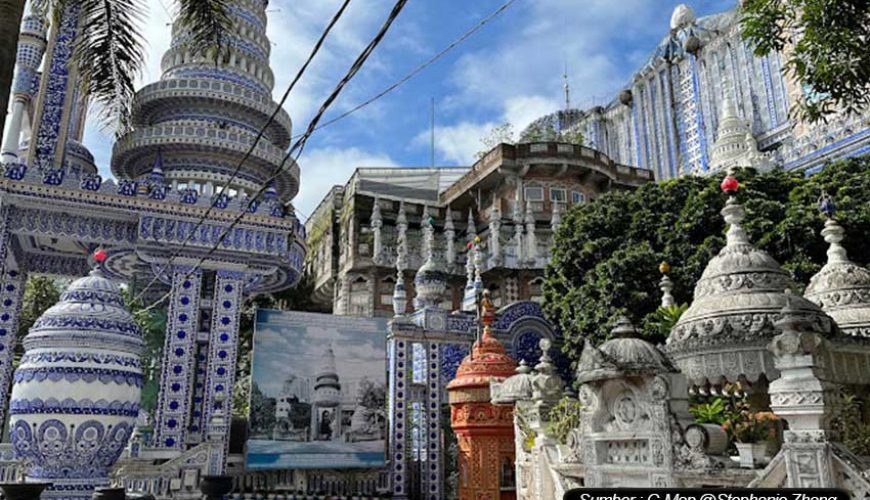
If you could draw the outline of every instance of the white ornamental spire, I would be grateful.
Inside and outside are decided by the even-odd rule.
[[[446,208],[445,223],[445,257],[446,263],[445,268],[448,272],[452,271],[455,264],[456,258],[455,239],[456,235],[453,221],[452,212],[449,206]]]
[[[516,259],[518,264],[525,261],[524,234],[523,236],[524,228],[523,224],[524,222],[522,209],[520,201],[516,201],[513,208],[512,219],[514,226],[514,242]]]
[[[423,250],[423,256],[425,260],[434,260],[434,231],[433,222],[429,212],[429,206],[424,205],[422,216],[421,224],[423,232],[424,241]]]
[[[668,275],[670,268],[669,264],[666,262],[662,262],[659,267],[662,277],[660,284],[660,290],[662,291],[661,308],[668,308],[675,305],[675,300],[672,294],[673,287],[673,283]]]
[[[396,223],[397,229],[397,251],[407,259],[408,253],[408,249],[407,234],[408,224],[405,210],[404,201],[401,201]],[[407,260],[405,260],[401,267],[398,269],[403,270],[407,269]]]
[[[383,224],[380,206],[380,200],[376,197],[374,200],[373,208],[370,225],[373,232],[373,248],[372,259],[375,264],[381,264],[382,242],[382,234],[381,229]]]
[[[490,241],[490,257],[494,266],[501,263],[500,230],[501,232],[501,211],[498,205],[498,199],[491,209],[489,219]]]

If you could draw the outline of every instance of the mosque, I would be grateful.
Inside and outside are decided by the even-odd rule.
[[[186,31],[176,28],[158,81],[138,91],[127,128],[114,147],[111,167],[116,179],[102,179],[92,156],[81,143],[87,106],[69,56],[80,22],[74,2],[54,24],[32,13],[23,22],[0,185],[0,420],[9,422],[9,440],[0,444],[0,479],[50,483],[44,498],[90,498],[95,487],[111,484],[163,498],[198,498],[200,483],[222,475],[237,498],[262,490],[291,499],[295,492],[358,493],[427,500],[482,494],[490,498],[552,498],[579,486],[833,486],[863,498],[870,492],[869,465],[843,448],[830,426],[834,390],[845,387],[866,394],[870,322],[870,274],[850,262],[839,242],[846,236],[830,209],[824,235],[830,245],[829,262],[810,284],[805,297],[782,292],[793,283],[773,259],[754,248],[741,227],[745,214],[735,197],[736,179],[724,183],[728,244],[708,265],[691,305],[661,348],[635,338],[633,327],[621,320],[609,342],[587,348],[573,373],[557,350],[562,338],[541,313],[541,278],[563,210],[607,192],[688,173],[719,174],[733,166],[814,170],[829,160],[868,152],[867,116],[840,115],[825,127],[790,121],[786,110],[801,89],[783,78],[780,57],[755,58],[739,38],[735,11],[697,19],[686,5],[675,10],[670,31],[647,63],[610,105],[586,111],[566,110],[553,116],[563,130],[580,129],[586,145],[544,141],[498,145],[468,169],[359,169],[347,185],[333,189],[304,228],[291,206],[299,187],[299,167],[282,159],[292,136],[291,118],[280,112],[258,142],[255,134],[274,109],[265,0],[240,0],[229,6],[237,20],[228,59],[217,65],[185,47]],[[294,287],[306,265],[316,280],[315,299],[334,304],[334,314],[393,317],[386,335],[388,380],[387,466],[351,477],[335,471],[246,471],[228,409],[235,378],[241,301],[248,295]],[[759,410],[770,410],[784,422],[774,450],[747,447],[737,463],[726,456],[721,428],[694,424],[687,410],[689,394],[726,394],[735,388]],[[169,298],[159,402],[150,437],[138,432],[142,335],[125,306],[119,282],[147,299]],[[25,354],[13,372],[14,344],[25,279],[34,273],[76,277],[58,302],[37,321],[23,342]],[[307,395],[314,401],[306,432],[330,437],[340,423],[342,385],[328,353]],[[565,396],[564,378],[577,383],[582,418],[565,439],[551,434],[547,410]],[[448,439],[444,421],[449,419],[456,440]],[[244,169],[234,171],[248,151]]]

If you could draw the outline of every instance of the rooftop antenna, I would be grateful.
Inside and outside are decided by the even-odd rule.
[[[570,110],[570,88],[568,76],[568,64],[566,59],[565,66],[563,76],[563,86],[565,97],[565,110],[566,112]]]
[[[435,166],[435,101],[434,97],[431,98],[430,113],[430,166],[434,168]]]

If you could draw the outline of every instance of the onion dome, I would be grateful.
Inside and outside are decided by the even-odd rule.
[[[508,378],[502,382],[492,381],[490,388],[492,397],[491,402],[494,404],[505,404],[509,405],[518,401],[529,400],[532,396],[532,381],[531,368],[526,364],[525,360],[521,360],[519,365],[516,370],[516,374]]]
[[[580,383],[617,378],[623,378],[627,376],[653,375],[676,372],[675,368],[663,353],[651,343],[637,337],[636,329],[626,317],[620,317],[612,331],[614,338],[605,342],[598,348],[593,347],[587,341],[578,364],[577,379]]]
[[[85,145],[77,141],[69,140],[66,145],[66,151],[65,160],[71,172],[79,172],[83,174],[93,174],[97,173],[94,157]]]
[[[131,354],[140,355],[144,346],[140,329],[126,308],[123,297],[117,285],[107,279],[98,268],[91,271],[88,276],[75,280],[62,294],[58,303],[51,307],[36,321],[23,342],[25,349],[61,348],[78,346],[95,342],[107,347]],[[97,254],[105,257],[105,253],[98,249]]]
[[[827,253],[828,261],[816,275],[811,278],[810,283],[805,292],[805,297],[822,308],[837,324],[841,332],[854,336],[870,337],[870,270],[849,261],[845,248],[840,244],[844,237],[844,229],[832,218],[827,219],[822,234],[825,240],[830,245]]]
[[[108,473],[121,454],[132,431],[138,414],[142,382],[141,355],[144,345],[140,329],[126,308],[119,288],[103,276],[99,269],[94,269],[89,276],[76,280],[63,292],[58,303],[51,307],[36,321],[23,342],[25,352],[15,373],[10,405],[10,435],[16,458],[24,463],[28,481],[53,483],[54,496],[65,498],[90,498],[95,487],[108,485]],[[105,260],[106,253],[98,250],[93,257],[98,264]]]
[[[719,385],[724,381],[734,383],[739,380],[753,382],[764,376],[770,381],[779,376],[767,347],[776,332],[774,324],[785,304],[785,290],[794,287],[790,277],[770,255],[753,247],[741,225],[746,213],[733,195],[739,187],[735,178],[728,176],[722,184],[723,190],[731,195],[721,213],[729,226],[726,246],[708,264],[695,288],[693,302],[674,327],[667,341],[666,352],[692,383],[701,386],[708,384]],[[830,319],[815,304],[801,297],[795,297],[792,302],[796,310],[816,324],[821,331],[830,332],[832,327]]]
[[[416,293],[414,301],[415,309],[420,310],[427,307],[436,308],[440,303],[446,290],[447,284],[447,275],[438,265],[431,252],[426,261],[418,270],[414,279]]]
[[[473,390],[487,388],[487,394],[484,400],[488,401],[488,392],[490,381],[501,382],[514,375],[518,364],[508,355],[506,349],[495,337],[491,331],[491,325],[495,318],[493,312],[494,308],[489,297],[489,292],[485,290],[481,305],[481,318],[484,328],[481,338],[473,344],[471,353],[463,359],[457,370],[455,377],[446,387],[450,395],[451,403],[462,402],[457,399],[467,398]]]

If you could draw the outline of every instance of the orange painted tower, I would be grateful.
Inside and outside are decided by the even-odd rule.
[[[514,468],[515,453],[514,444],[513,409],[509,406],[497,406],[490,403],[490,380],[501,381],[515,374],[516,363],[506,352],[505,347],[491,334],[491,325],[494,319],[494,310],[488,292],[484,292],[481,308],[481,318],[484,328],[481,339],[475,342],[470,355],[465,358],[458,368],[456,377],[446,386],[451,407],[451,425],[457,437],[459,449],[459,500],[512,500],[516,498]]]

